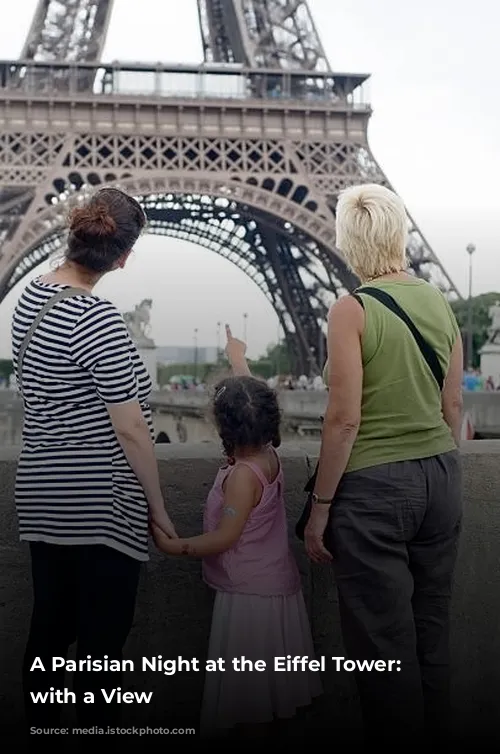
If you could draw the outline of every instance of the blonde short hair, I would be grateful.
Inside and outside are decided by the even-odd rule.
[[[399,271],[406,267],[406,245],[408,233],[408,219],[404,204],[396,194],[385,187],[375,184],[366,184],[345,189],[339,196],[336,211],[336,245],[343,255],[348,265],[362,281],[381,275]]]

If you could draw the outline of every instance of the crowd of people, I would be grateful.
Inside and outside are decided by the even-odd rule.
[[[298,378],[291,375],[276,375],[268,378],[267,382],[268,386],[276,390],[306,390],[323,391],[327,389],[322,376],[309,377],[302,375]],[[170,391],[188,391],[205,392],[208,388],[207,382],[194,378],[185,378],[183,379],[176,379],[163,387],[162,389]]]
[[[484,377],[479,369],[469,369],[464,371],[463,380],[463,389],[468,392],[493,391],[500,390],[500,378],[496,382],[492,376]]]
[[[133,621],[141,565],[148,560],[148,534],[166,556],[202,559],[204,581],[216,593],[207,655],[232,667],[232,658],[315,657],[299,571],[289,541],[285,502],[286,486],[278,450],[281,440],[277,385],[251,377],[244,346],[227,328],[226,352],[234,374],[219,381],[211,393],[214,418],[225,458],[207,498],[201,532],[187,537],[171,521],[159,479],[148,399],[152,383],[117,308],[92,290],[104,275],[122,269],[147,220],[140,204],[121,190],[100,189],[71,215],[66,256],[58,268],[26,285],[13,315],[12,342],[16,375],[24,403],[24,432],[15,490],[20,539],[30,544],[34,603],[23,673],[28,727],[58,728],[60,705],[35,704],[31,693],[64,686],[63,668],[39,674],[30,672],[37,657],[50,669],[52,656],[65,657],[76,640],[76,657],[120,659]],[[362,286],[334,303],[328,317],[328,354],[323,379],[328,391],[318,464],[310,483],[302,528],[296,530],[311,561],[333,568],[345,651],[352,661],[399,663],[398,672],[356,672],[367,750],[448,745],[450,705],[449,630],[452,583],[462,518],[462,488],[459,446],[461,426],[463,367],[462,339],[451,307],[438,289],[407,272],[405,257],[408,221],[402,200],[386,188],[366,184],[342,192],[336,208],[336,244]],[[238,729],[268,732],[277,720],[292,717],[323,692],[317,672],[274,673],[272,660],[263,672],[253,673],[250,680],[232,670],[207,672],[201,716],[202,734],[222,736]],[[77,691],[95,692],[95,704],[76,703],[79,725],[104,727],[119,723],[120,705],[105,702],[99,690],[120,685],[119,673],[75,673]],[[312,389],[315,383],[303,377],[286,381],[288,389]],[[327,606],[336,622],[334,601]]]

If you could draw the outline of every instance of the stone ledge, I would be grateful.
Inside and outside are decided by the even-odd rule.
[[[213,442],[204,442],[180,444],[182,443],[160,444],[154,447],[158,461],[173,459],[202,459],[218,461],[222,458],[222,453],[218,444]],[[299,457],[317,458],[320,446],[318,441],[287,442],[283,443],[279,450],[280,457],[285,461]],[[500,440],[475,440],[473,441],[466,441],[461,444],[460,450],[463,455],[500,455]],[[0,463],[16,461],[19,455],[21,448],[17,446],[0,447]]]

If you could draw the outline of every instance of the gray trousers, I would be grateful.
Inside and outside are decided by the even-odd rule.
[[[449,618],[453,576],[462,517],[462,489],[460,456],[458,450],[426,459],[385,464],[344,475],[332,506],[326,539],[333,553],[344,645],[350,660],[399,660],[401,664],[390,672],[355,672],[361,704],[367,744],[401,745],[402,741],[418,743],[427,729],[428,742],[438,744],[446,730],[449,717]]]

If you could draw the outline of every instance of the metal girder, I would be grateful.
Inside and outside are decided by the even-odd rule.
[[[305,0],[198,0],[199,20],[206,62],[229,63],[239,63],[254,68],[275,68],[291,70],[320,71],[330,71],[329,64],[311,15],[308,4]]]
[[[338,278],[332,276],[333,265],[332,255],[292,227],[286,229],[278,218],[248,208],[229,201],[215,200],[194,195],[146,195],[137,197],[146,210],[149,230],[152,234],[167,236],[198,244],[222,256],[242,270],[260,289],[276,311],[287,343],[290,350],[295,372],[303,374],[319,373],[325,352],[324,336],[321,325],[326,321],[326,314],[332,298],[351,285],[349,274],[343,266],[338,267]],[[59,228],[21,262],[12,277],[9,289],[43,261],[59,251],[64,241],[63,229]]]
[[[35,195],[35,189],[26,188],[13,187],[11,188],[0,188],[0,250],[2,245],[11,239],[15,233],[23,217],[27,211]]]
[[[113,0],[39,0],[30,30],[26,39],[21,57],[24,60],[33,60],[43,62],[69,62],[92,63],[100,60],[105,41],[113,4]]]
[[[114,183],[142,199],[149,214],[151,232],[195,242],[229,259],[256,283],[275,309],[298,372],[317,373],[324,359],[326,310],[333,299],[358,284],[335,245],[334,218],[338,193],[350,185],[369,182],[390,186],[367,145],[367,125],[371,111],[360,91],[367,76],[332,73],[306,2],[299,0],[197,0],[205,60],[222,65],[199,67],[127,65],[98,66],[114,0],[40,0],[20,61],[0,62],[0,301],[23,276],[63,245],[65,213],[72,202],[81,200],[95,186]],[[440,286],[446,293],[461,296],[412,219],[407,251],[412,272]],[[139,71],[146,89],[128,90],[126,82],[136,78]],[[179,93],[181,77],[185,83],[185,95]],[[33,127],[33,101],[36,105],[36,123]]]

